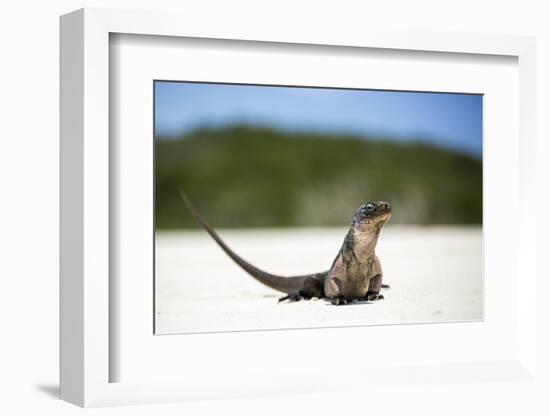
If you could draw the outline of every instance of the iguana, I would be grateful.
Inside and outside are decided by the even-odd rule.
[[[287,294],[280,298],[279,302],[287,300],[296,301],[303,299],[322,298],[329,299],[333,304],[337,305],[355,301],[368,301],[384,299],[380,292],[381,288],[389,286],[382,285],[382,271],[380,261],[374,252],[382,226],[390,219],[392,211],[390,204],[384,201],[370,202],[361,205],[356,211],[349,230],[340,249],[329,270],[323,272],[299,276],[286,277],[271,274],[252,265],[236,254],[205,221],[193,205],[185,193],[181,190],[181,196],[194,218],[216,242],[228,256],[255,279],[271,288]]]

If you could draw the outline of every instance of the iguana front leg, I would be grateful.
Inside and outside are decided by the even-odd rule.
[[[372,272],[374,276],[370,278],[368,290],[366,296],[366,300],[371,301],[379,300],[384,299],[383,295],[379,294],[382,287],[382,279],[383,275],[380,260],[376,255],[375,259]]]

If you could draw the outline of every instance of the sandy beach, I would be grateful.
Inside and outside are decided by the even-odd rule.
[[[392,286],[384,292],[385,299],[377,302],[335,306],[324,300],[303,301],[292,303],[276,303],[280,293],[258,283],[229,259],[204,231],[158,232],[156,238],[155,302],[156,334],[163,334],[324,327],[387,324],[400,324],[480,320],[483,316],[482,243],[481,227],[426,227],[390,226],[383,229],[377,248],[384,272],[384,282]],[[243,230],[219,230],[220,235],[239,255],[264,270],[281,275],[295,275],[327,270],[340,247],[346,232],[344,228],[265,229]]]

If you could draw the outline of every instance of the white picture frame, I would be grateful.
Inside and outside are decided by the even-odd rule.
[[[518,245],[514,270],[515,284],[521,269],[522,295],[515,300],[517,325],[513,340],[518,343],[492,361],[472,351],[471,361],[453,362],[444,357],[436,367],[437,377],[446,380],[465,380],[477,382],[488,377],[519,380],[535,376],[536,314],[535,296],[537,272],[534,259],[536,220],[535,215],[520,215],[528,207],[535,203],[534,181],[535,157],[535,44],[533,38],[501,35],[450,33],[364,31],[360,34],[320,32],[304,33],[267,25],[236,28],[222,19],[209,27],[184,15],[99,9],[83,9],[61,17],[61,321],[60,358],[61,398],[82,407],[178,401],[200,398],[237,397],[270,394],[330,391],[366,385],[373,389],[373,380],[388,382],[412,382],[406,369],[370,364],[356,368],[356,377],[344,380],[331,368],[319,370],[302,369],[290,379],[284,372],[269,371],[235,379],[234,374],[219,369],[214,379],[210,373],[194,369],[186,374],[161,379],[151,376],[145,380],[129,381],[113,376],[113,369],[124,357],[119,356],[121,350],[112,348],[112,341],[121,329],[111,321],[118,307],[112,293],[117,291],[110,279],[116,259],[110,251],[111,228],[116,218],[112,217],[111,173],[117,170],[110,152],[110,81],[109,68],[110,34],[120,34],[229,40],[278,43],[282,49],[291,44],[395,50],[425,51],[446,54],[497,55],[517,57],[519,72],[519,150],[517,165],[511,174],[512,183],[519,185],[511,191],[520,214],[517,235]],[[342,336],[337,329],[294,333],[298,342],[322,342],[327,334]],[[434,364],[418,359],[414,380],[434,379]],[[230,342],[235,349],[244,341],[237,335],[219,334],[210,338],[210,342]],[[269,345],[284,335],[280,332],[256,334],[257,345]],[[359,337],[371,328],[355,328],[348,336]],[[444,329],[449,333],[467,331],[456,326]],[[176,337],[163,337],[162,344],[176,343]],[[397,330],[413,334],[413,326]],[[155,357],[140,357],[144,361],[151,361]],[[484,372],[482,377],[473,373],[478,370]],[[472,330],[483,333],[481,326]]]

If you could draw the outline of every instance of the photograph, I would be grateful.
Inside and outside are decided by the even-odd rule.
[[[483,262],[483,95],[458,92],[374,90],[325,86],[265,85],[157,80],[153,81],[154,160],[154,331],[156,335],[452,322],[482,321],[484,289]]]

